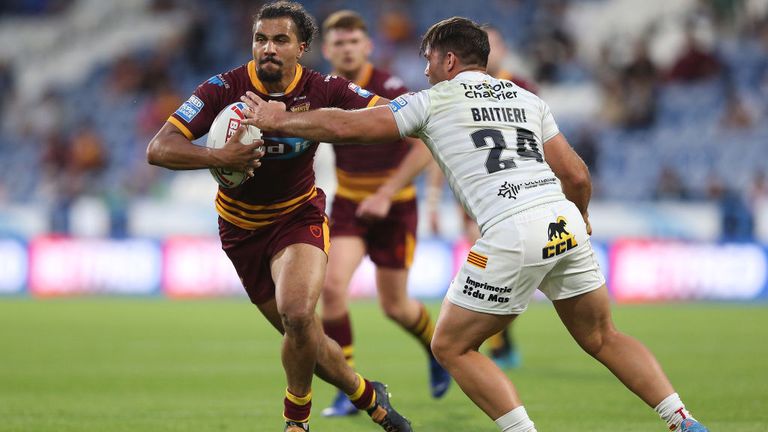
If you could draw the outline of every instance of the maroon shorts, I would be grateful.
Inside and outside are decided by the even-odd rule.
[[[362,220],[354,215],[359,203],[336,195],[331,212],[331,237],[352,236],[361,237],[365,244],[367,252],[374,264],[380,267],[399,269],[410,268],[413,258],[418,213],[416,199],[393,203],[387,217],[381,221],[370,222]]]
[[[320,190],[318,195],[294,211],[277,221],[265,227],[254,230],[243,229],[219,217],[219,231],[223,249],[233,264],[252,303],[259,305],[275,297],[275,285],[272,278],[270,264],[272,257],[289,245],[303,243],[310,244],[328,253],[329,243],[328,221],[324,211],[325,203],[325,196]]]

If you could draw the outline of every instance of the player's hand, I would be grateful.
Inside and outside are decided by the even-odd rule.
[[[275,101],[266,102],[253,92],[248,91],[241,99],[248,107],[243,112],[246,118],[241,122],[244,124],[253,125],[264,131],[276,130],[280,122],[280,117],[286,113],[286,107],[284,103]]]
[[[383,219],[388,215],[392,202],[390,198],[381,193],[376,193],[364,199],[358,206],[356,212],[356,216],[362,219],[369,220],[378,220]]]
[[[255,169],[261,166],[260,160],[265,154],[263,140],[254,140],[250,143],[242,144],[240,140],[246,128],[241,125],[228,140],[222,148],[214,150],[214,156],[216,160],[215,167],[222,168],[234,171],[246,172],[249,177],[253,177]]]

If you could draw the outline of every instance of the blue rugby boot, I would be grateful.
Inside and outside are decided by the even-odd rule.
[[[437,399],[444,396],[449,388],[451,381],[450,375],[438,362],[434,356],[430,353],[429,356],[430,382],[430,388],[432,397]]]
[[[322,410],[322,415],[325,417],[339,417],[355,415],[359,413],[358,409],[351,402],[346,394],[342,391],[339,391],[330,406]]]

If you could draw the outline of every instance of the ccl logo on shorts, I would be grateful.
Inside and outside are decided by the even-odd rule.
[[[542,258],[546,259],[554,257],[574,248],[578,245],[573,234],[569,233],[566,229],[567,220],[564,217],[560,216],[556,219],[556,222],[550,223],[548,227],[548,241],[542,251]]]

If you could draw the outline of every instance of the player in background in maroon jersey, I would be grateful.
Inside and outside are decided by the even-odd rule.
[[[334,147],[338,185],[331,213],[330,233],[332,240],[325,282],[322,295],[322,316],[325,333],[340,344],[350,365],[354,365],[351,321],[348,306],[348,286],[355,270],[367,253],[376,266],[376,283],[380,304],[385,314],[418,340],[429,356],[431,396],[438,398],[444,395],[450,384],[450,376],[435,359],[430,348],[434,324],[425,306],[407,295],[408,270],[413,257],[417,224],[417,210],[415,188],[412,182],[392,190],[381,188],[402,160],[412,156],[411,147],[425,148],[420,140],[409,138],[378,146],[348,145]],[[408,91],[400,79],[374,67],[369,61],[372,47],[366,24],[360,15],[350,10],[343,10],[331,14],[322,25],[323,55],[332,65],[334,74],[346,78],[372,93],[391,99]],[[360,218],[359,204],[379,190],[388,197],[387,207],[380,218]],[[357,410],[340,390],[330,407],[322,411],[324,416],[340,416],[356,414]],[[425,163],[431,159],[427,153]]]
[[[324,279],[328,248],[328,228],[324,212],[324,195],[314,184],[312,161],[318,143],[278,134],[265,135],[265,139],[242,145],[238,143],[242,128],[219,150],[192,145],[191,141],[206,134],[217,113],[249,91],[256,92],[266,99],[280,101],[290,110],[301,111],[323,107],[354,109],[373,105],[380,98],[340,78],[325,76],[299,66],[298,61],[309,47],[316,29],[313,18],[296,2],[277,2],[263,6],[255,18],[253,37],[253,62],[213,77],[198,87],[192,97],[175,112],[148,145],[148,163],[174,169],[223,168],[247,172],[252,178],[239,187],[219,190],[216,200],[222,246],[235,267],[251,300],[274,327],[284,335],[281,355],[287,381],[284,403],[285,432],[308,432],[311,406],[311,386],[313,372],[345,393],[357,409],[364,410],[386,431],[411,431],[410,423],[390,406],[386,385],[366,380],[348,365],[338,344],[324,334],[315,310]],[[266,154],[257,149],[266,143]]]

